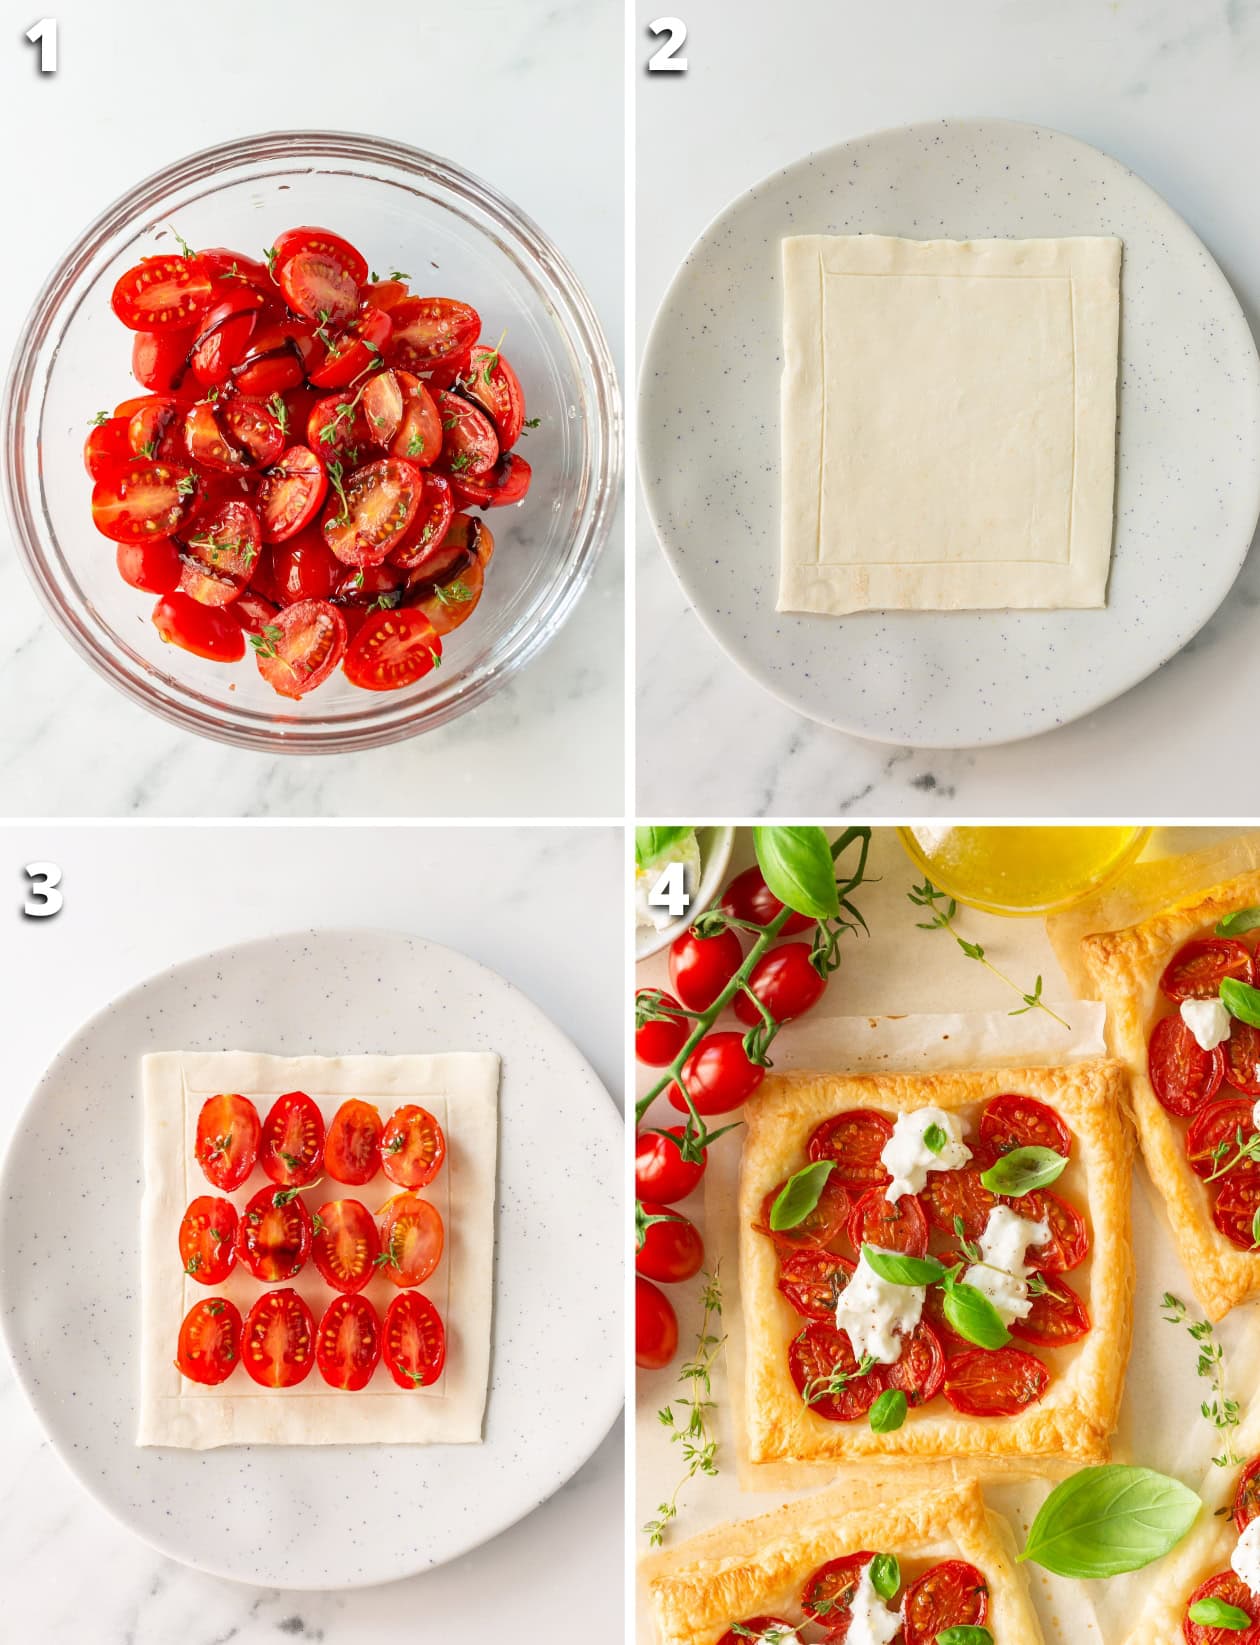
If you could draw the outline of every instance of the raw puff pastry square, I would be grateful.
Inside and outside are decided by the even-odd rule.
[[[151,1054],[143,1059],[145,1185],[141,1245],[141,1387],[137,1444],[201,1448],[244,1443],[479,1443],[487,1388],[492,1298],[499,1058],[493,1053],[285,1058],[253,1053],[174,1053]],[[219,1293],[235,1301],[243,1316],[266,1287],[243,1270],[216,1287],[202,1286],[181,1271],[176,1236],[185,1207],[198,1194],[215,1193],[193,1155],[197,1118],[205,1097],[224,1091],[250,1096],[263,1118],[276,1097],[293,1089],[307,1092],[328,1121],[344,1099],[355,1097],[375,1103],[384,1121],[395,1107],[413,1102],[430,1108],[443,1126],[448,1146],[447,1162],[425,1195],[439,1208],[445,1227],[444,1256],[420,1290],[438,1306],[447,1332],[447,1360],[443,1376],[429,1389],[402,1390],[381,1365],[364,1391],[348,1392],[329,1389],[316,1368],[294,1389],[270,1390],[253,1383],[242,1366],[219,1387],[203,1387],[184,1379],[172,1363],[181,1321],[194,1302]],[[358,1197],[374,1212],[397,1188],[382,1174],[360,1189],[326,1181],[302,1193],[312,1209],[329,1197]],[[292,1283],[318,1316],[334,1295],[310,1263]],[[366,1291],[381,1316],[397,1289],[384,1279],[370,1280]],[[239,1209],[268,1180],[258,1167],[231,1197]]]
[[[1042,1637],[1014,1559],[1014,1540],[1005,1522],[987,1510],[975,1482],[855,1509],[847,1494],[828,1492],[801,1500],[752,1520],[719,1526],[642,1563],[641,1572],[659,1645],[712,1645],[732,1623],[757,1615],[799,1616],[798,1595],[805,1579],[823,1562],[860,1550],[895,1554],[902,1563],[960,1558],[972,1563],[986,1576],[991,1594],[987,1627],[999,1645],[1042,1645]]]
[[[1260,872],[1249,872],[1177,904],[1129,928],[1086,936],[1081,943],[1081,956],[1100,997],[1108,1006],[1110,1048],[1129,1064],[1137,1129],[1147,1170],[1164,1203],[1178,1253],[1200,1303],[1211,1320],[1220,1320],[1230,1309],[1260,1293],[1260,1257],[1236,1248],[1213,1226],[1208,1188],[1191,1170],[1185,1155],[1185,1123],[1168,1114],[1156,1098],[1147,1074],[1147,1034],[1158,1000],[1158,980],[1173,953],[1188,939],[1213,927],[1224,914],[1260,903]]]
[[[750,1462],[855,1465],[960,1462],[976,1473],[1060,1474],[1109,1458],[1131,1337],[1133,1260],[1129,1223],[1131,1148],[1126,1116],[1128,1081],[1121,1063],[1088,1060],[1068,1067],[948,1073],[856,1076],[800,1072],[767,1078],[744,1110],[746,1131],[740,1178],[740,1282],[746,1337],[744,1418]],[[765,1193],[806,1162],[808,1137],[821,1121],[845,1109],[870,1108],[895,1116],[932,1104],[949,1111],[973,1109],[1003,1091],[1029,1095],[1057,1109],[1074,1134],[1073,1156],[1060,1191],[1088,1213],[1092,1237],[1090,1257],[1070,1277],[1087,1302],[1093,1326],[1083,1342],[1058,1351],[1038,1350],[1053,1372],[1042,1401],[1013,1417],[970,1417],[954,1411],[942,1397],[909,1416],[900,1430],[878,1435],[865,1422],[829,1422],[805,1407],[788,1372],[787,1347],[803,1323],[777,1289],[775,1247],[754,1228]]]
[[[1121,242],[1114,238],[948,241],[864,235],[791,237],[783,240],[784,368],[782,383],[782,562],[778,609],[842,614],[852,611],[1103,607],[1112,542]]]

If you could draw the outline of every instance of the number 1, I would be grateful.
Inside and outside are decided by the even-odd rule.
[[[50,74],[55,73],[57,69],[57,20],[50,18],[43,18],[26,32],[26,40],[40,45],[40,72]]]

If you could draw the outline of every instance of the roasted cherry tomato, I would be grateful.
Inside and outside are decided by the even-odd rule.
[[[765,1076],[765,1068],[750,1061],[744,1049],[742,1034],[732,1031],[705,1034],[683,1065],[680,1077],[682,1085],[699,1115],[721,1114],[739,1106],[758,1088]],[[687,1103],[678,1084],[669,1087],[669,1100],[676,1109],[687,1112]]]
[[[753,866],[736,876],[727,886],[721,902],[721,909],[733,918],[764,927],[772,923],[785,906],[769,890],[759,867]],[[782,927],[780,935],[794,935],[808,930],[816,923],[807,916],[793,912]]]
[[[1240,1535],[1254,1519],[1260,1516],[1260,1456],[1249,1462],[1239,1478],[1233,1501],[1233,1517],[1236,1528]]]
[[[267,1176],[283,1187],[300,1187],[310,1184],[318,1177],[322,1163],[324,1142],[324,1123],[318,1108],[306,1093],[296,1091],[279,1096],[269,1111],[262,1128],[259,1162]]]
[[[206,1099],[199,1113],[195,1145],[195,1155],[208,1181],[217,1188],[229,1192],[241,1186],[248,1177],[256,1161],[261,1129],[256,1108],[250,1099],[238,1094],[219,1094]]]
[[[1012,1335],[1037,1346],[1056,1347],[1083,1339],[1090,1329],[1090,1317],[1084,1301],[1059,1274],[1047,1281],[1047,1289],[1031,1297],[1031,1310],[1025,1318],[1012,1320],[1009,1327]]]
[[[848,1422],[865,1416],[885,1385],[883,1367],[876,1367],[862,1375],[847,1333],[826,1322],[815,1322],[806,1326],[790,1344],[788,1352],[789,1371],[796,1388],[812,1412],[827,1421]]]
[[[178,531],[192,513],[197,491],[197,480],[185,467],[139,458],[113,468],[95,483],[92,498],[93,522],[99,532],[117,542],[134,542],[170,536]]]
[[[733,930],[726,929],[711,937],[700,937],[690,928],[671,943],[669,953],[669,972],[673,993],[688,1009],[699,1012],[705,1011],[714,1004],[742,964],[743,956],[738,937]]]
[[[240,1313],[230,1301],[220,1297],[199,1300],[186,1315],[180,1328],[175,1364],[183,1376],[203,1385],[216,1385],[226,1380],[236,1368],[241,1356],[242,1322]]]
[[[269,1186],[260,1190],[250,1199],[237,1224],[237,1256],[259,1280],[272,1284],[292,1278],[303,1268],[310,1254],[313,1232],[310,1214],[295,1190]]]
[[[952,1558],[935,1565],[908,1585],[902,1604],[903,1627],[906,1645],[936,1645],[938,1635],[952,1628],[983,1625],[988,1614],[988,1588],[984,1576],[973,1564]]]
[[[667,1067],[674,1061],[692,1032],[692,1020],[680,1013],[679,1002],[671,995],[659,989],[643,988],[636,992],[636,1016],[635,1049],[638,1061],[652,1067]]]
[[[179,1250],[185,1273],[202,1285],[219,1285],[232,1270],[236,1260],[235,1243],[238,1215],[230,1200],[209,1196],[200,1196],[192,1201],[185,1211],[179,1230]]]
[[[339,1199],[321,1205],[313,1221],[312,1255],[321,1275],[332,1288],[342,1293],[353,1293],[362,1289],[374,1274],[380,1250],[377,1228],[371,1213],[360,1201],[352,1199]]]
[[[855,1263],[846,1257],[818,1247],[806,1247],[796,1250],[780,1249],[777,1287],[797,1313],[810,1320],[834,1321],[837,1302],[855,1268]]]
[[[119,543],[116,547],[116,563],[120,574],[129,585],[144,592],[162,595],[172,593],[178,588],[184,565],[171,538],[163,538],[141,543]]]
[[[297,444],[287,450],[280,461],[261,475],[256,504],[260,513],[263,541],[277,544],[295,536],[314,520],[325,499],[328,488],[328,475],[318,456],[306,447]]]
[[[1013,1416],[1039,1400],[1049,1382],[1049,1373],[1045,1365],[1031,1354],[1008,1346],[997,1350],[975,1349],[955,1355],[947,1364],[944,1388],[945,1397],[953,1407],[968,1416]]]
[[[114,286],[111,301],[115,314],[131,330],[157,332],[190,327],[208,308],[213,298],[213,287],[209,276],[197,259],[166,255],[148,257],[122,275]]]
[[[328,1176],[339,1182],[362,1186],[373,1179],[380,1167],[379,1145],[382,1133],[382,1122],[375,1106],[363,1100],[351,1099],[341,1104],[327,1129],[324,1153],[324,1170]]]
[[[980,1171],[972,1165],[958,1170],[929,1172],[926,1182],[918,1197],[932,1228],[952,1239],[959,1236],[971,1241],[978,1240],[984,1231],[989,1213],[998,1203],[997,1197],[982,1184]],[[1031,1212],[1025,1209],[1020,1214],[1031,1217]]]
[[[1233,1158],[1240,1145],[1248,1140],[1257,1129],[1253,1123],[1253,1102],[1242,1098],[1222,1098],[1205,1105],[1190,1123],[1186,1133],[1185,1143],[1188,1162],[1196,1175],[1206,1179],[1221,1165]],[[1245,1161],[1234,1169],[1255,1170],[1255,1164]]]
[[[372,1304],[364,1297],[357,1295],[341,1295],[334,1299],[320,1321],[316,1336],[316,1361],[323,1379],[332,1387],[350,1391],[362,1389],[370,1380],[381,1357],[382,1337],[380,1321]]]
[[[1260,1096],[1260,1029],[1235,1018],[1231,1023],[1230,1036],[1222,1047],[1225,1059],[1225,1080],[1230,1087],[1253,1099]]]
[[[654,1131],[642,1131],[636,1139],[635,1173],[637,1197],[665,1204],[671,1204],[686,1197],[697,1187],[705,1171],[708,1156],[703,1154],[699,1161],[684,1160],[679,1145]],[[667,1128],[670,1136],[682,1140],[687,1127],[679,1125]]]
[[[418,1189],[427,1186],[436,1176],[446,1158],[446,1142],[441,1126],[429,1111],[418,1105],[405,1105],[396,1110],[386,1123],[380,1145],[381,1167],[391,1181],[405,1188]]]
[[[295,1291],[285,1288],[263,1293],[253,1305],[245,1322],[243,1345],[244,1364],[249,1375],[262,1386],[274,1388],[296,1386],[308,1376],[315,1362],[314,1344],[315,1324],[309,1308]]]
[[[344,662],[344,671],[350,682],[367,690],[383,691],[399,689],[415,682],[431,671],[441,659],[441,640],[431,622],[422,613],[400,610],[385,610],[370,614],[349,645]]]
[[[421,1284],[432,1274],[441,1258],[444,1244],[444,1230],[441,1217],[435,1206],[411,1192],[402,1192],[387,1201],[381,1212],[380,1237],[382,1271],[395,1286],[406,1288]]]
[[[897,1361],[885,1368],[885,1381],[888,1388],[904,1392],[911,1408],[930,1402],[941,1390],[944,1382],[946,1358],[940,1336],[928,1321],[922,1321],[904,1338],[901,1354]]]
[[[773,1641],[777,1635],[789,1640],[794,1631],[790,1623],[780,1618],[766,1615],[749,1618],[727,1630],[719,1639],[718,1645],[756,1645],[757,1641],[768,1638]]]
[[[287,606],[262,630],[261,643],[255,645],[255,659],[259,672],[278,694],[295,701],[324,682],[342,660],[348,643],[348,630],[342,611],[325,600],[309,599]]]
[[[842,1640],[847,1635],[853,1597],[861,1583],[862,1573],[876,1555],[872,1552],[858,1551],[829,1561],[812,1573],[804,1585],[800,1603],[808,1618],[824,1625],[830,1637]]]
[[[1210,937],[1188,942],[1176,954],[1165,969],[1160,980],[1160,989],[1168,998],[1178,1002],[1188,999],[1209,999],[1218,997],[1221,982],[1230,977],[1251,986],[1255,979],[1252,953],[1244,944],[1234,939]]]
[[[1072,1205],[1051,1190],[1032,1190],[1016,1202],[1020,1215],[1032,1221],[1045,1222],[1050,1229],[1050,1238],[1045,1244],[1029,1246],[1026,1259],[1028,1266],[1043,1273],[1056,1274],[1072,1270],[1083,1262],[1090,1248],[1090,1238],[1088,1226],[1082,1214]]]
[[[635,1261],[636,1272],[657,1283],[675,1283],[688,1279],[700,1270],[704,1260],[704,1245],[699,1231],[689,1219],[660,1203],[642,1202],[642,1211],[650,1218],[659,1217],[666,1220],[652,1222],[646,1231],[643,1244],[636,1250]]]
[[[1217,1229],[1239,1249],[1254,1253],[1260,1244],[1257,1234],[1257,1218],[1260,1213],[1260,1172],[1235,1170],[1222,1177],[1216,1186],[1216,1198],[1212,1210],[1212,1220]]]
[[[814,1208],[799,1222],[789,1228],[774,1230],[771,1225],[772,1207],[786,1185],[787,1178],[763,1197],[757,1229],[771,1238],[782,1251],[806,1247],[830,1248],[845,1236],[853,1204],[851,1194],[838,1179],[838,1173],[833,1169],[825,1183]]]
[[[1186,1603],[1186,1615],[1182,1624],[1182,1631],[1186,1645],[1257,1645],[1260,1640],[1260,1600],[1232,1569],[1207,1578],[1190,1596]],[[1250,1619],[1250,1625],[1237,1631],[1191,1621],[1189,1614],[1190,1607],[1206,1599],[1215,1600],[1239,1610]]]
[[[237,661],[244,655],[245,643],[241,627],[224,609],[204,605],[177,589],[160,599],[152,612],[152,620],[162,639],[196,655],[215,661]]]
[[[1033,1146],[1047,1148],[1066,1157],[1071,1157],[1072,1133],[1053,1109],[1030,1097],[1005,1093],[991,1099],[985,1106],[979,1121],[979,1136],[988,1164],[1017,1148]]]
[[[444,1367],[446,1351],[445,1331],[438,1311],[429,1299],[414,1291],[407,1291],[392,1300],[386,1313],[383,1343],[384,1361],[396,1383],[403,1388],[429,1386],[438,1380]]]
[[[745,989],[738,993],[733,1002],[736,1016],[751,1027],[762,1021],[762,1015],[748,993],[754,994],[776,1022],[783,1023],[805,1014],[818,1002],[826,988],[826,981],[811,962],[811,945],[804,943],[789,943],[769,950],[753,967]]]
[[[835,1166],[830,1179],[858,1191],[888,1184],[892,1179],[881,1158],[882,1152],[892,1136],[893,1124],[884,1114],[871,1110],[854,1109],[824,1121],[813,1132],[807,1145],[810,1161],[832,1160]]]
[[[636,1363],[642,1369],[662,1369],[672,1361],[678,1347],[678,1323],[672,1304],[656,1285],[636,1274],[635,1301]]]
[[[408,297],[388,309],[393,325],[385,355],[391,365],[415,372],[426,371],[437,362],[459,355],[465,356],[479,336],[481,323],[478,313],[468,305],[453,299]]]
[[[929,1231],[926,1217],[918,1200],[912,1193],[904,1195],[894,1203],[888,1202],[884,1188],[869,1189],[857,1202],[852,1211],[848,1226],[849,1241],[858,1252],[865,1243],[915,1256],[924,1256],[927,1252]]]
[[[1225,1056],[1222,1046],[1207,1052],[1200,1047],[1192,1032],[1178,1014],[1159,1020],[1151,1036],[1148,1051],[1148,1072],[1151,1085],[1159,1101],[1170,1113],[1182,1118],[1191,1118],[1216,1094],[1224,1078]]]

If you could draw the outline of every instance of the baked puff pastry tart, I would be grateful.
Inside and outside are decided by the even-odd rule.
[[[1015,1562],[1013,1540],[1005,1522],[987,1511],[978,1486],[973,1482],[860,1508],[834,1491],[817,1495],[748,1521],[720,1526],[643,1563],[642,1574],[658,1645],[798,1645],[817,1639],[927,1645],[954,1628],[981,1629],[993,1645],[1041,1645],[1042,1637]]]
[[[1108,1006],[1110,1045],[1130,1065],[1137,1130],[1148,1172],[1165,1205],[1180,1258],[1205,1313],[1214,1322],[1260,1290],[1260,993],[1255,987],[1260,971],[1256,951],[1260,909],[1260,873],[1250,872],[1176,904],[1129,928],[1085,936],[1080,953],[1099,996]]]
[[[740,1185],[740,1281],[746,1345],[743,1419],[749,1463],[828,1465],[960,1461],[973,1473],[1064,1473],[1108,1458],[1130,1342],[1133,1259],[1129,1226],[1130,1144],[1127,1073],[1119,1062],[1089,1061],[1066,1067],[874,1076],[797,1073],[768,1077],[747,1107]],[[825,1173],[816,1204],[796,1222],[802,1182],[814,1190]]]

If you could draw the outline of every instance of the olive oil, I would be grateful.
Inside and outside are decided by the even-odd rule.
[[[904,849],[935,885],[965,904],[991,912],[1007,914],[1041,914],[1067,906],[1118,876],[1139,854],[1151,830],[1133,826],[951,826],[943,824],[898,829]]]

